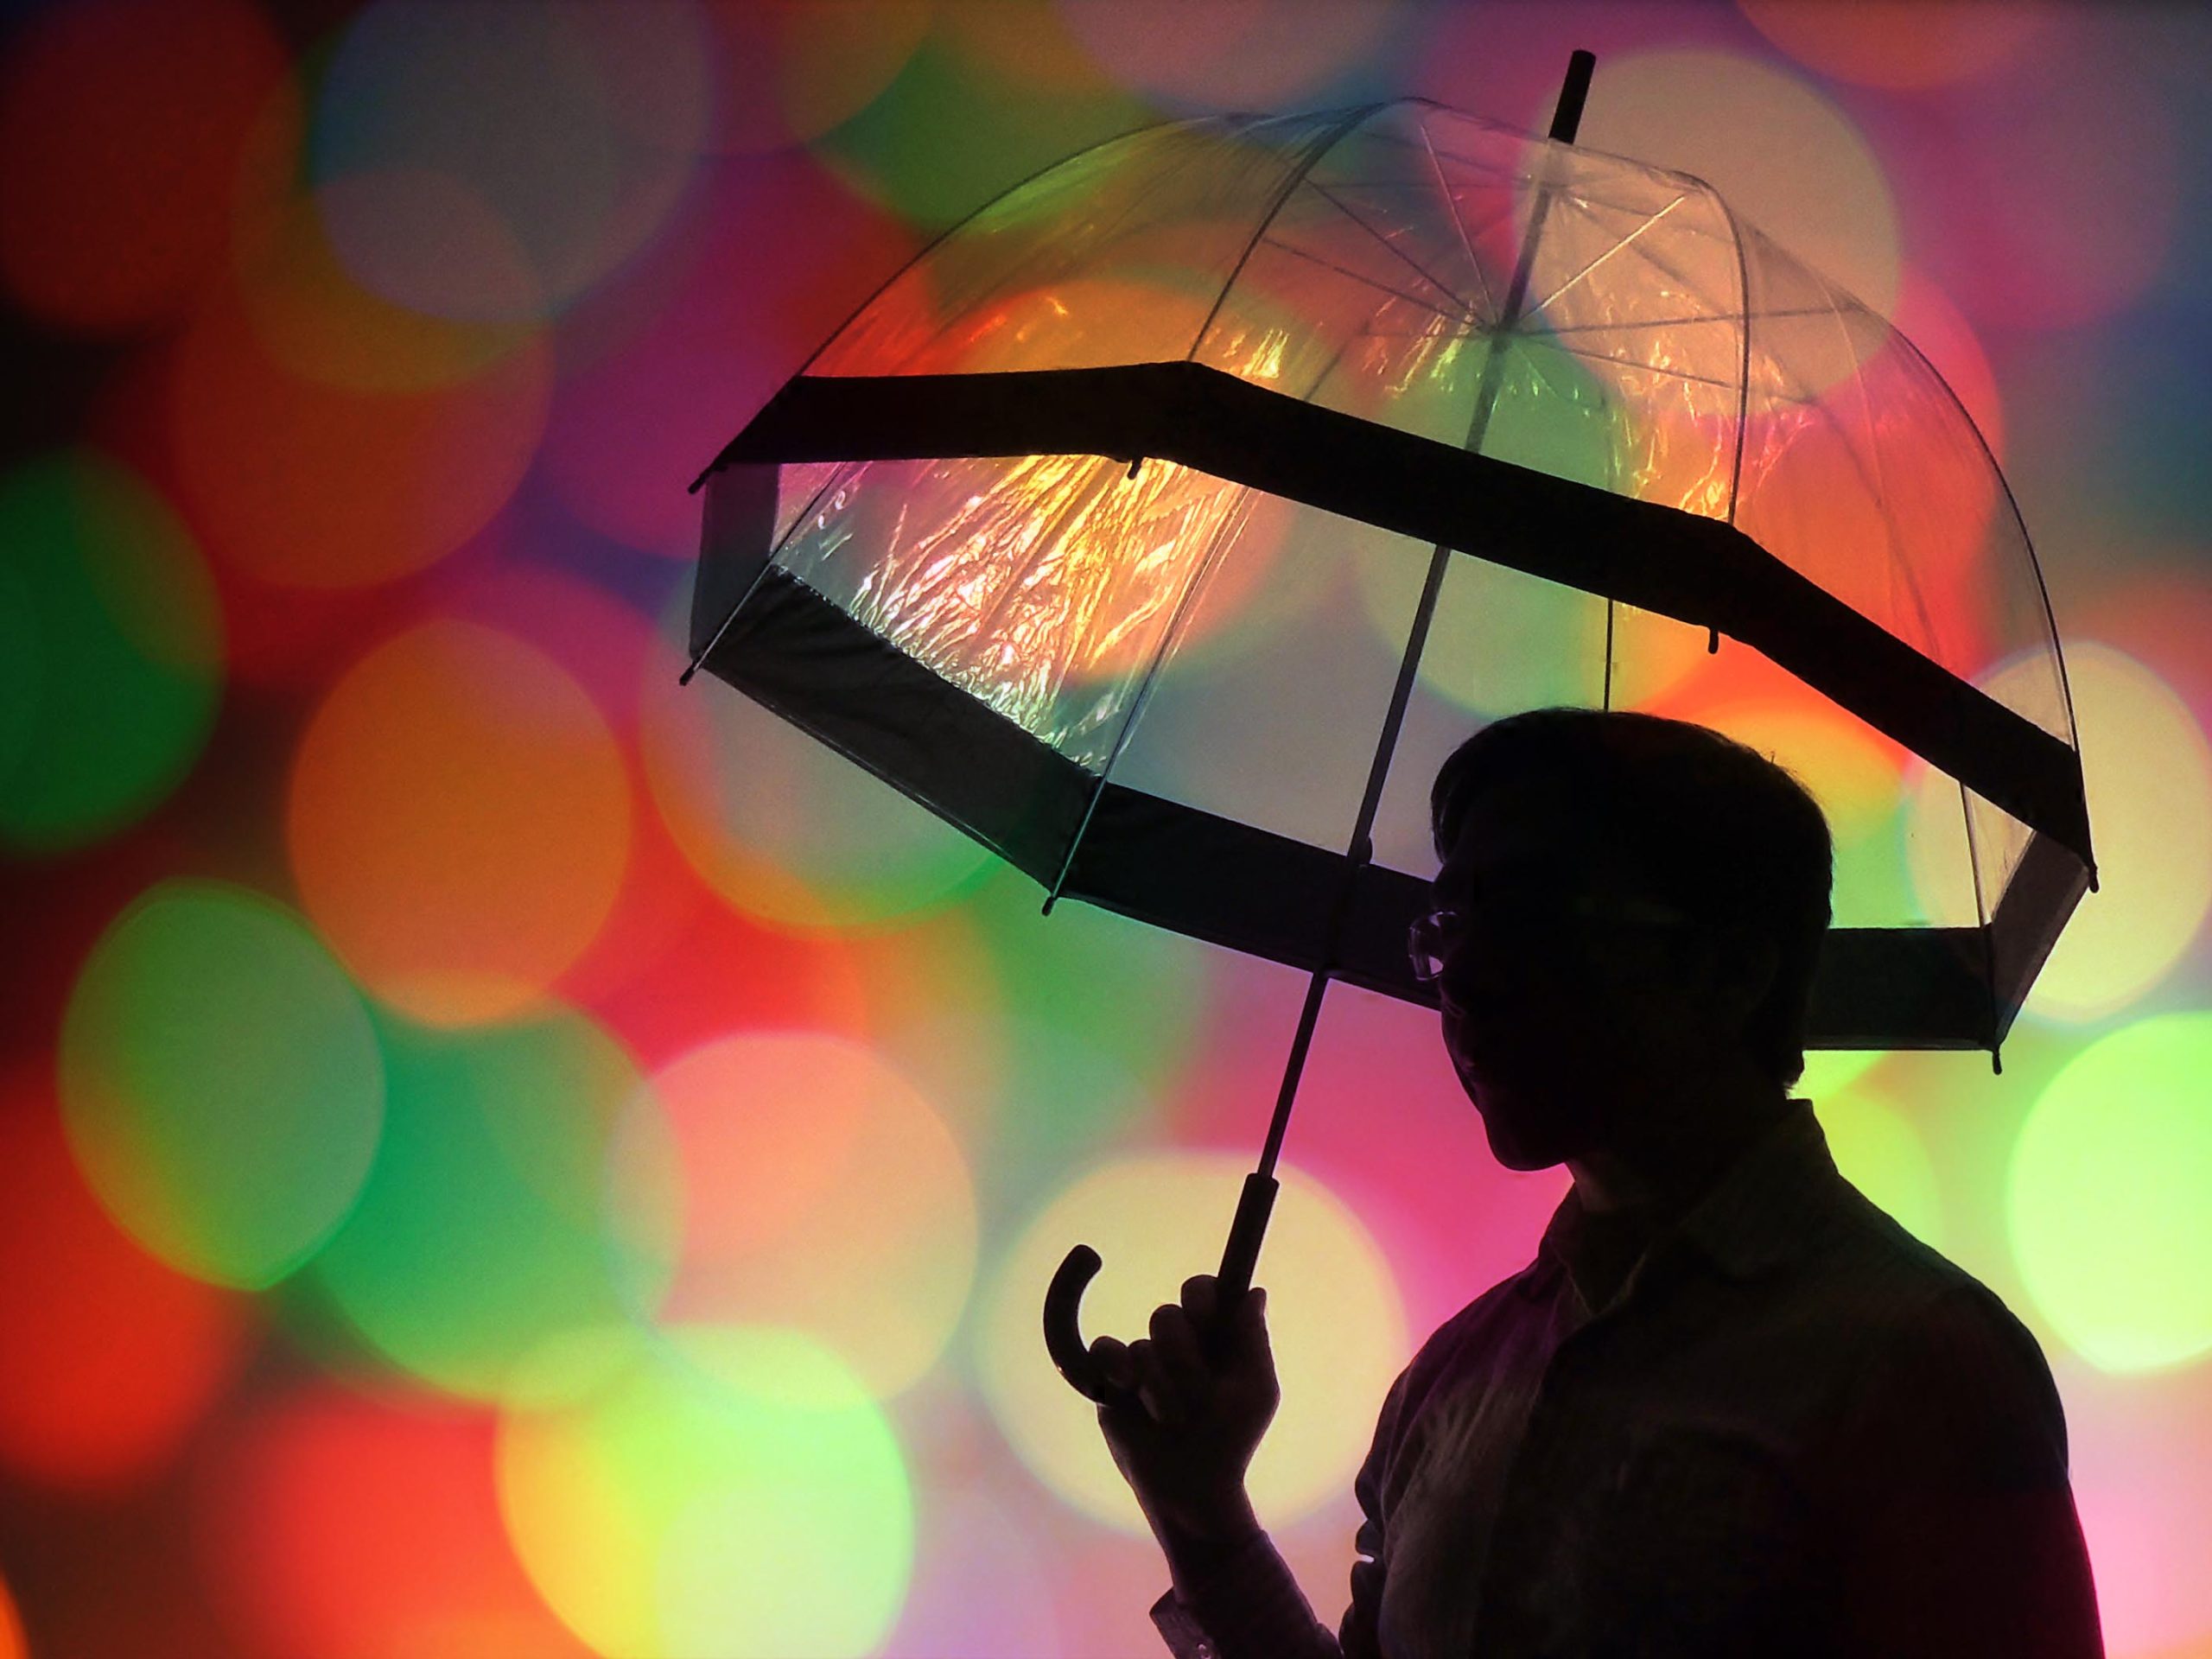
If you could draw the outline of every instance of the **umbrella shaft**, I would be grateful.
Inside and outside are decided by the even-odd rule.
[[[1320,1008],[1337,957],[1343,928],[1362,868],[1372,860],[1371,830],[1450,558],[1450,548],[1440,543],[1434,546],[1344,859],[1345,867],[1319,958],[1309,982],[1255,1179],[1272,1181]],[[1502,386],[1504,358],[1522,312],[1554,192],[1548,185],[1540,188],[1476,395],[1464,448],[1478,452]],[[1595,62],[1590,53],[1574,52],[1549,132],[1553,142],[1573,143]]]

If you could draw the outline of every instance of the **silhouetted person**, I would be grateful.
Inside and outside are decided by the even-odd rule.
[[[1213,1279],[1192,1278],[1137,1343],[1092,1344],[1111,1376],[1139,1385],[1142,1410],[1101,1408],[1101,1426],[1165,1550],[1174,1585],[1152,1614],[1176,1654],[1224,1659],[1522,1659],[1523,1656],[1795,1659],[1834,1656],[2081,1659],[2102,1653],[2089,1569],[2069,1487],[2063,1412],[2040,1349],[1993,1293],[1892,1221],[1837,1173],[1808,1103],[1787,1095],[1802,1071],[1804,1009],[1829,906],[1831,842],[1818,807],[1785,771],[1706,728],[1636,715],[1549,709],[1491,724],[1449,757],[1433,789],[1436,912],[1414,928],[1415,965],[1439,984],[1446,1045],[1499,1161],[1520,1171],[1567,1163],[1574,1179],[1529,1268],[1479,1297],[1433,1334],[1390,1389],[1355,1489],[1363,1512],[1349,1607],[1335,1637],[1319,1624],[1246,1501],[1243,1475],[1279,1400],[1258,1290],[1239,1309],[1233,1360],[1211,1370],[1193,1336],[1212,1316]],[[1389,1101],[1376,1100],[1374,1132],[1390,1133]]]

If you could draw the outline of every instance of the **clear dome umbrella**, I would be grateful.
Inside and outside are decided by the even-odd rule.
[[[1913,810],[1872,810],[1893,915],[1837,913],[1812,992],[1812,1047],[1997,1047],[2094,870],[2079,754],[2056,629],[2029,540],[1993,457],[1944,380],[1890,323],[1776,245],[1698,179],[1573,146],[1591,60],[1580,53],[1548,138],[1414,99],[1305,115],[1198,118],[1141,130],[1077,155],[999,197],[915,258],[822,347],[706,470],[703,541],[690,627],[692,659],[995,849],[1057,899],[1073,898],[1304,971],[1307,989],[1260,1166],[1248,1179],[1220,1273],[1226,1306],[1249,1286],[1306,1046],[1332,981],[1433,1007],[1408,956],[1408,925],[1428,907],[1418,812],[1390,765],[1516,707],[1560,702],[1676,712],[1756,708],[1777,758],[1822,731],[1847,754],[1841,796],[1912,794]],[[1098,1258],[1077,1246],[1047,1294],[1047,1344],[1071,1383],[1103,1400],[1075,1312]],[[1270,721],[1302,701],[1306,715],[1260,766],[1239,766]]]

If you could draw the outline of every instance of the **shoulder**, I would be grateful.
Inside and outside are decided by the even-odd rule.
[[[1967,1269],[1917,1238],[1849,1185],[1808,1264],[1828,1308],[1851,1330],[1856,1355],[1843,1420],[1860,1431],[1909,1439],[2012,1442],[2019,1454],[2066,1459],[2063,1412],[2047,1359],[2033,1334],[1994,1292]]]
[[[1431,1332],[1395,1380],[1378,1417],[1377,1444],[1394,1444],[1441,1389],[1481,1363],[1481,1357],[1493,1350],[1508,1325],[1516,1325],[1529,1311],[1524,1281],[1541,1268],[1541,1263],[1494,1284]]]

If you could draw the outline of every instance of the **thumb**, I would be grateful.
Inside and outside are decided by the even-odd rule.
[[[1265,1322],[1266,1289],[1255,1287],[1249,1291],[1239,1306],[1236,1323],[1238,1346],[1248,1355],[1257,1357],[1268,1355],[1270,1344]]]

